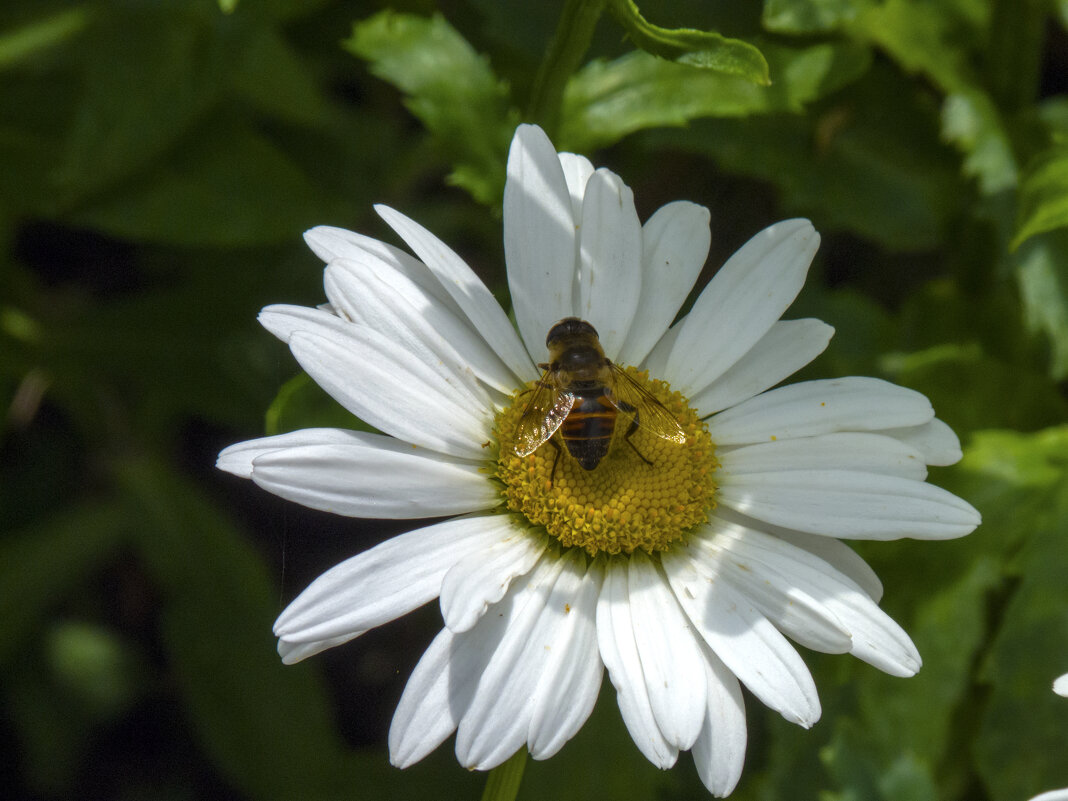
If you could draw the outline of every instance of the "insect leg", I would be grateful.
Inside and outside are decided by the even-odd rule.
[[[635,413],[623,438],[640,459],[648,465],[654,464],[642,454],[631,440],[631,437],[638,428],[638,414]]]
[[[555,441],[555,437],[551,437],[548,441],[555,451],[553,465],[551,470],[549,486],[551,488],[553,484],[557,466],[561,456],[561,449],[559,444]]]

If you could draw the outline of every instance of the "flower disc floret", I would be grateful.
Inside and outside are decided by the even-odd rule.
[[[496,429],[501,448],[496,471],[507,506],[546,531],[566,547],[581,547],[591,555],[629,553],[639,548],[651,553],[667,550],[695,526],[708,521],[708,512],[715,507],[715,448],[705,425],[679,392],[672,391],[666,382],[649,379],[647,373],[628,367],[626,372],[652,394],[676,417],[687,436],[684,445],[661,439],[639,427],[626,442],[624,438],[632,417],[620,412],[607,456],[592,470],[583,470],[556,435],[558,450],[548,442],[527,457],[515,455],[514,434],[529,395],[526,390],[515,393],[512,404],[498,415]]]

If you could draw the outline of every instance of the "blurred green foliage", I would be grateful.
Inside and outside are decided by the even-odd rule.
[[[319,264],[299,241],[302,230],[324,222],[386,237],[369,208],[378,200],[402,209],[453,244],[504,299],[499,210],[507,144],[518,120],[546,123],[558,146],[585,151],[633,185],[643,218],[669,199],[688,198],[713,210],[712,270],[757,229],[784,215],[808,215],[825,236],[812,279],[790,314],[821,316],[839,331],[827,353],[805,375],[877,374],[925,392],[966,443],[965,461],[932,477],[982,510],[984,526],[962,542],[862,544],[886,587],[885,608],[913,634],[926,662],[916,679],[894,679],[852,659],[807,654],[823,698],[823,721],[806,733],[750,702],[748,765],[735,799],[1016,800],[1068,782],[1062,753],[1068,705],[1048,689],[1068,658],[1068,4],[1031,0],[815,0],[615,2],[577,44],[559,20],[565,4],[493,0],[382,3],[293,0],[12,0],[0,10],[0,381],[4,406],[0,469],[0,739],[15,761],[2,775],[6,798],[345,799],[475,798],[483,781],[458,767],[446,748],[403,774],[389,767],[383,743],[391,708],[436,623],[436,609],[296,667],[282,668],[269,629],[282,604],[319,571],[396,530],[296,510],[212,469],[215,452],[240,439],[272,432],[344,419],[254,319],[267,302],[320,303]],[[640,759],[607,691],[589,725],[551,762],[529,764],[520,798],[682,799],[706,796],[687,757],[665,774]],[[564,51],[576,64],[572,75],[541,59]]]

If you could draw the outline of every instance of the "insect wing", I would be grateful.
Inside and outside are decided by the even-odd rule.
[[[628,413],[635,412],[638,427],[666,440],[681,444],[686,442],[686,434],[671,412],[652,395],[615,364],[611,364],[610,375],[611,379],[606,392],[608,398],[620,411]]]
[[[555,386],[546,374],[539,383],[521,416],[516,430],[514,450],[518,456],[527,456],[551,438],[567,417],[575,401],[574,395]]]

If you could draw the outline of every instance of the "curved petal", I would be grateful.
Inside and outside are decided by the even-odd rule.
[[[1068,697],[1068,674],[1063,674],[1053,681],[1053,690],[1055,693],[1064,697]]]
[[[268,452],[285,448],[316,445],[345,444],[352,442],[354,432],[346,429],[332,428],[314,428],[299,430],[278,435],[253,439],[234,444],[221,451],[216,463],[217,468],[244,478],[251,478],[255,458]]]
[[[686,318],[680,322],[681,331],[669,358],[664,378],[685,395],[691,396],[709,385],[735,363],[763,337],[794,300],[804,283],[809,265],[819,245],[819,237],[809,221],[799,219],[780,222],[757,234],[732,255],[704,289]]]
[[[451,566],[468,554],[486,550],[501,538],[501,526],[495,515],[480,517],[458,518],[399,535],[337,565],[316,579],[284,610],[275,623],[274,634],[289,643],[308,643],[360,633],[402,616],[437,597],[443,577]]]
[[[379,204],[375,209],[386,223],[401,237],[424,262],[464,313],[480,336],[493,347],[504,363],[523,381],[536,378],[536,372],[523,345],[504,312],[489,290],[464,261],[443,242],[425,228],[399,212]]]
[[[328,226],[318,226],[304,233],[304,239],[308,245],[324,263],[342,260],[358,264],[385,265],[418,285],[438,302],[457,316],[461,314],[460,309],[426,265],[398,248],[376,239],[344,229]]]
[[[581,219],[583,197],[585,193],[587,182],[596,169],[587,158],[579,154],[561,152],[557,154],[571,201],[572,219],[576,221]]]
[[[696,636],[666,581],[643,551],[637,549],[631,555],[628,565],[628,589],[634,637],[652,709],[658,726],[667,741],[682,750],[691,748],[701,730],[707,699],[703,661]]]
[[[691,405],[703,417],[730,407],[765,391],[796,372],[820,355],[826,347],[834,333],[833,327],[815,319],[777,321],[752,348],[707,387],[697,393],[691,400]]]
[[[721,505],[714,512],[713,519],[750,528],[757,528],[804,551],[810,556],[828,564],[854,584],[856,588],[878,603],[883,594],[883,586],[875,571],[851,548],[845,543],[830,537],[800,532],[753,520]]]
[[[728,561],[744,566],[750,571],[780,586],[789,587],[808,596],[850,634],[852,641],[849,652],[885,672],[898,676],[910,676],[917,672],[921,664],[920,655],[909,637],[862,589],[833,565],[771,534],[713,517],[707,532],[716,532],[695,539],[695,548],[708,554],[710,558],[722,558],[724,552],[729,553]]]
[[[927,464],[937,466],[947,466],[957,463],[963,456],[959,438],[945,422],[936,418],[924,424],[912,427],[881,430],[879,433],[895,438],[921,451]]]
[[[285,640],[278,640],[277,649],[284,665],[292,665],[312,656],[361,636],[366,631],[358,631],[353,633],[331,638],[304,643],[292,643]]]
[[[352,319],[371,327],[407,348],[431,365],[439,361],[461,380],[469,375],[468,383],[476,393],[480,388],[475,378],[509,396],[519,384],[519,378],[507,368],[489,344],[469,327],[465,319],[453,313],[414,282],[397,272],[386,269],[368,270],[350,261],[333,262],[326,268],[324,282],[328,297]]]
[[[743,697],[737,679],[722,662],[708,648],[704,647],[707,693],[707,703],[704,724],[691,752],[702,783],[715,797],[726,797],[734,790],[741,776],[747,743],[747,733]]]
[[[253,460],[251,478],[256,484],[279,496],[311,508],[345,516],[385,519],[404,519],[453,515],[491,508],[499,502],[499,495],[476,464],[451,460],[384,436],[359,432],[349,432],[348,442],[274,447],[265,444],[263,452]]]
[[[686,201],[676,201],[659,208],[642,227],[642,270],[641,285],[643,289],[639,314],[635,315],[630,332],[617,358],[622,365],[639,365],[668,329],[692,288],[707,258],[711,239],[708,208]]]
[[[719,457],[722,474],[733,475],[781,471],[806,470],[844,470],[888,474],[921,481],[927,477],[926,463],[920,451],[894,438],[872,433],[840,432],[803,438],[779,440],[740,447],[723,453]]]
[[[684,547],[663,554],[662,563],[676,596],[694,625],[710,648],[738,678],[765,704],[791,721],[808,728],[818,720],[821,712],[817,692],[810,673],[798,654],[781,633],[752,604],[745,596],[725,582],[716,580],[714,570],[708,571],[704,560]]]
[[[875,431],[888,428],[919,425],[933,419],[934,413],[929,401],[920,393],[879,379],[866,377],[847,377],[839,379],[815,380],[788,385],[766,392],[718,414],[708,420],[710,434],[717,445],[741,445],[797,437],[805,437],[841,431]]]
[[[577,250],[576,217],[572,211],[572,201],[561,163],[551,142],[541,129],[532,125],[519,125],[514,136],[509,153],[503,201],[504,246],[510,294],[518,327],[529,352],[539,363],[546,359],[545,338],[553,323],[573,314],[573,288]]]
[[[614,361],[627,336],[636,311],[641,290],[641,261],[642,249],[641,226],[634,205],[633,193],[616,174],[604,168],[596,170],[588,181],[584,195],[579,232],[579,265],[575,308],[577,316],[592,323],[598,331],[600,341],[607,357]]]
[[[652,708],[641,662],[635,641],[627,581],[627,567],[623,561],[609,561],[597,607],[596,629],[600,654],[617,693],[617,701],[623,720],[637,747],[657,768],[666,769],[674,765],[678,756],[678,749],[667,741],[657,725]]]
[[[528,573],[534,566],[547,546],[546,535],[538,535],[515,523],[510,516],[498,515],[503,537],[487,550],[472,553],[455,563],[444,576],[440,594],[440,604],[446,627],[455,633],[466,631],[473,627],[489,607],[503,598],[513,580]]]
[[[297,360],[312,379],[347,409],[372,426],[401,439],[439,452],[472,459],[485,459],[484,443],[491,439],[492,424],[489,409],[480,409],[409,352],[370,329],[350,324],[342,336],[325,337],[298,331],[291,337],[290,348]]]
[[[553,756],[576,734],[592,712],[598,696],[603,674],[603,664],[599,658],[595,620],[597,600],[603,577],[603,569],[596,563],[587,569],[583,558],[571,561],[565,569],[573,572],[578,581],[577,589],[572,589],[572,600],[564,606],[563,615],[555,629],[549,657],[531,701],[531,718],[527,740],[532,758],[540,760]]]
[[[499,765],[527,743],[533,710],[532,704],[542,673],[550,662],[556,633],[563,624],[566,606],[576,600],[582,588],[582,575],[572,564],[579,553],[575,557],[545,558],[528,576],[529,580],[523,590],[515,595],[515,613],[480,679],[476,694],[459,723],[456,740],[457,759],[468,769],[487,770]]]
[[[799,531],[841,538],[886,540],[907,537],[922,539],[948,539],[967,535],[980,523],[980,515],[971,505],[941,488],[922,482],[889,475],[832,470],[770,472],[725,476],[717,494],[719,502],[753,518]]]

